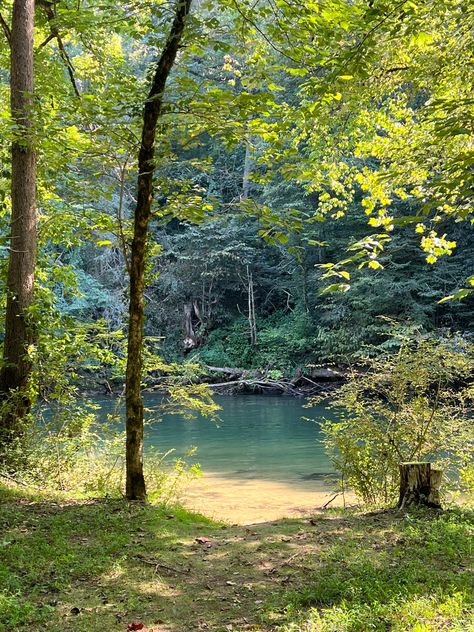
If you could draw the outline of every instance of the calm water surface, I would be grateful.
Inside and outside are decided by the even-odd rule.
[[[215,400],[222,408],[219,414],[220,419],[217,424],[205,417],[190,421],[178,415],[162,415],[159,410],[160,396],[153,394],[145,394],[145,406],[150,409],[148,419],[153,422],[147,431],[146,444],[155,446],[160,452],[175,448],[174,456],[184,456],[192,446],[197,446],[197,453],[187,462],[198,462],[205,473],[214,474],[222,477],[244,479],[263,479],[286,482],[307,481],[320,481],[332,472],[332,467],[324,453],[318,424],[313,421],[305,421],[301,417],[309,417],[316,420],[328,414],[324,407],[304,408],[304,399],[279,396],[246,395],[216,396]],[[113,409],[115,403],[110,400],[100,400],[104,415]]]

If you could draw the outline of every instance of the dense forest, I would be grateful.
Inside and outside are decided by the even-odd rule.
[[[169,362],[192,358],[207,365],[252,367],[290,372],[307,364],[352,362],[365,346],[388,346],[396,323],[404,332],[425,331],[442,337],[457,332],[470,333],[473,300],[438,302],[461,288],[472,271],[473,235],[467,212],[472,107],[463,59],[470,58],[468,37],[457,39],[463,9],[462,3],[405,7],[383,19],[387,7],[332,2],[322,11],[308,4],[301,16],[298,4],[254,8],[229,3],[210,10],[202,3],[192,19],[170,80],[158,133],[154,198],[147,259],[145,343]],[[35,310],[41,313],[41,363],[48,366],[52,340],[62,348],[62,360],[70,373],[84,340],[97,343],[105,356],[105,340],[116,339],[107,349],[121,359],[119,339],[127,327],[129,253],[134,209],[141,105],[151,66],[166,31],[168,8],[136,5],[120,7],[38,3],[34,139],[38,146],[38,190],[39,234]],[[350,292],[338,272],[334,294],[321,292],[329,285],[327,265],[371,247],[375,258],[352,275]],[[8,143],[3,143],[3,251],[8,252],[10,197]],[[8,40],[2,39],[3,95],[8,96]],[[7,108],[2,118],[2,139],[7,140],[15,132]],[[431,232],[457,246],[447,250],[431,241]],[[371,225],[387,236],[369,246]],[[436,246],[446,255],[434,264]],[[112,363],[100,366],[109,376]]]
[[[472,539],[474,354],[473,99],[474,11],[469,0],[100,0],[4,0],[0,1],[0,526],[0,630],[146,630],[160,632],[247,630],[301,632],[468,630],[473,626]],[[236,457],[235,472],[210,478],[197,494],[207,517],[221,485],[241,506],[233,527],[182,508],[178,491],[199,476],[199,467],[178,457],[171,464],[156,427],[168,415],[211,421],[214,432],[234,422],[235,454],[222,448],[221,463]],[[312,411],[321,462],[303,471],[300,460],[307,447],[298,422]],[[293,420],[283,398],[272,408],[228,393],[304,395]],[[276,458],[288,478],[266,480],[255,464]],[[266,513],[258,526],[251,524],[252,488]],[[303,485],[322,505],[295,506]],[[272,493],[279,511],[270,513]]]

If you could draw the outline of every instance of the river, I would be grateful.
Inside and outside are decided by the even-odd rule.
[[[145,394],[145,403],[149,425],[147,429],[146,446],[154,445],[161,453],[174,448],[174,456],[185,456],[193,446],[198,449],[188,462],[198,462],[205,476],[192,484],[185,497],[185,502],[194,509],[204,511],[209,515],[236,522],[253,522],[307,513],[326,501],[336,488],[334,471],[323,449],[318,421],[329,414],[323,406],[304,408],[305,399],[280,396],[244,395],[216,396],[215,400],[222,407],[217,423],[207,418],[188,420],[180,415],[163,415],[160,409],[160,397],[155,394]],[[100,400],[103,415],[113,410],[113,400]]]

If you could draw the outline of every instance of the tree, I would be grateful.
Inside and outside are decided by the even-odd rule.
[[[34,143],[33,86],[34,0],[14,0],[13,7],[11,29],[3,25],[10,42],[11,76],[11,114],[15,129],[11,152],[11,223],[10,248],[7,283],[7,301],[3,355],[3,363],[0,373],[0,388],[5,404],[2,420],[2,441],[8,441],[21,431],[21,425],[30,411],[31,401],[29,387],[32,365],[29,355],[29,347],[33,339],[33,329],[28,312],[33,300],[36,251],[36,228],[37,224],[36,205],[36,159]]]
[[[318,213],[328,218],[342,218],[354,198],[363,192],[362,206],[375,233],[358,243],[348,257],[338,266],[328,266],[327,276],[337,281],[333,287],[342,291],[349,289],[350,265],[380,269],[378,256],[389,242],[393,230],[408,225],[415,228],[428,263],[433,264],[442,255],[451,255],[456,245],[446,228],[472,217],[472,76],[464,61],[472,55],[472,12],[466,0],[449,0],[401,3],[378,0],[373,2],[333,3],[319,18],[306,22],[305,29],[298,33],[294,16],[288,21],[290,41],[299,40],[302,49],[310,36],[312,44],[304,60],[295,56],[286,71],[307,77],[298,87],[299,101],[287,110],[286,117],[293,127],[280,156],[285,174],[319,195]],[[474,278],[469,276],[454,297],[461,298],[473,292]],[[411,216],[397,217],[398,202],[411,203]],[[275,151],[269,151],[269,160],[275,164]],[[291,138],[299,140],[291,147],[288,142]],[[308,2],[307,11],[315,11]]]
[[[129,500],[143,500],[147,497],[143,470],[143,403],[141,393],[144,314],[145,263],[148,232],[153,196],[154,152],[157,123],[162,111],[164,90],[170,73],[175,61],[189,15],[192,0],[177,0],[174,19],[162,53],[156,67],[151,86],[143,111],[143,122],[141,142],[138,159],[138,189],[134,220],[134,228],[130,259],[130,295],[127,366],[126,373],[126,428],[127,434],[126,457],[126,495]]]

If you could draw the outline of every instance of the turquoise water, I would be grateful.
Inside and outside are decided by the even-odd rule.
[[[321,480],[333,470],[321,444],[319,426],[313,421],[304,421],[301,417],[310,417],[315,420],[328,413],[323,406],[305,409],[303,399],[279,396],[245,395],[215,396],[217,403],[222,407],[218,424],[205,417],[189,421],[178,415],[162,415],[159,410],[160,396],[153,394],[145,394],[145,406],[153,411],[147,417],[152,422],[147,430],[146,445],[153,445],[161,452],[174,448],[174,456],[184,456],[191,447],[197,446],[197,453],[187,462],[198,462],[205,473],[210,473],[229,478],[262,479],[285,482],[312,480]],[[114,405],[112,400],[100,400],[100,404],[104,413],[111,411]]]

